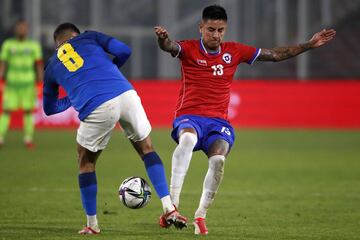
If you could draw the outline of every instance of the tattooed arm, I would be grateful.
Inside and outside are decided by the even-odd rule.
[[[308,50],[319,47],[323,45],[334,38],[336,31],[332,29],[326,30],[325,29],[315,34],[314,35],[309,41],[303,44],[300,44],[296,46],[284,47],[279,47],[268,49],[261,49],[261,52],[257,59],[259,61],[273,61],[275,62],[284,60],[298,55]]]
[[[180,46],[175,42],[171,40],[170,39],[167,30],[163,27],[159,26],[155,26],[154,29],[156,34],[158,38],[158,44],[160,48],[164,51],[169,52],[172,56],[176,56],[178,55],[180,50]]]

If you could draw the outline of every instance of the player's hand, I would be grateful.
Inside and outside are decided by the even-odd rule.
[[[314,48],[319,47],[323,45],[334,38],[336,34],[336,31],[333,29],[323,29],[323,30],[319,32],[314,34],[312,38],[311,38],[309,42],[310,42],[312,48]]]
[[[159,39],[163,39],[161,40],[168,38],[169,36],[167,31],[164,27],[160,26],[156,26],[155,25],[154,30]]]

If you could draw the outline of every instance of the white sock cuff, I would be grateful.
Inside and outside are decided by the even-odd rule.
[[[90,227],[97,226],[98,224],[97,218],[96,214],[94,215],[87,215],[87,226]]]
[[[163,211],[164,213],[174,210],[174,207],[172,201],[170,197],[170,195],[168,195],[160,199],[162,203]]]
[[[209,159],[209,162],[215,162],[222,161],[224,162],[226,158],[225,156],[221,155],[213,155],[215,156],[211,156]]]

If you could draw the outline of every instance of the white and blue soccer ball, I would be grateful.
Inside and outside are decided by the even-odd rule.
[[[144,179],[140,177],[132,176],[133,177],[126,178],[121,184],[119,188],[119,197],[121,202],[127,207],[133,209],[138,209],[143,207],[147,205],[149,202],[151,198],[151,189],[149,185]]]

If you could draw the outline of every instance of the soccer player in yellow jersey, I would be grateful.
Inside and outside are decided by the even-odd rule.
[[[36,98],[36,93],[35,80],[42,81],[43,77],[43,72],[42,53],[40,44],[37,42],[27,38],[28,32],[28,24],[23,20],[19,20],[15,26],[15,37],[5,40],[1,47],[0,58],[0,79],[5,79],[5,87],[3,95],[3,112],[0,118],[0,148],[4,143],[4,139],[10,123],[10,116],[11,112],[21,109],[24,111],[23,126],[24,124],[24,143],[26,147],[30,149],[34,147],[33,143],[34,125],[33,115],[32,114],[35,108]]]

